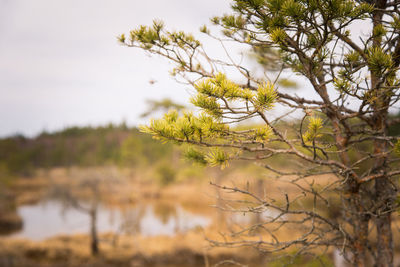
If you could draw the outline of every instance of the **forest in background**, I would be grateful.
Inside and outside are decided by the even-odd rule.
[[[36,168],[72,167],[70,166],[87,167],[110,165],[115,165],[123,167],[134,167],[140,165],[154,164],[156,162],[170,160],[174,150],[171,144],[162,144],[154,140],[148,135],[139,132],[137,128],[130,128],[123,124],[119,125],[110,124],[97,127],[71,127],[52,133],[44,132],[33,138],[28,138],[21,135],[17,135],[0,139],[0,169],[3,175],[16,175],[29,176]]]
[[[133,167],[151,165],[161,162],[164,165],[170,165],[171,160],[175,160],[179,159],[181,150],[176,146],[170,143],[162,143],[154,139],[149,135],[140,132],[138,128],[134,127],[129,127],[124,123],[118,125],[110,123],[109,125],[94,127],[89,126],[81,127],[70,127],[52,133],[44,132],[33,138],[29,138],[22,135],[16,135],[0,139],[0,177],[17,175],[28,176],[37,168],[72,167],[70,166],[89,167],[108,165],[114,165],[122,167]],[[400,125],[396,124],[390,127],[388,135],[395,136],[400,134]],[[292,123],[296,124],[300,122],[292,121]],[[400,112],[399,114],[393,117],[400,117]]]

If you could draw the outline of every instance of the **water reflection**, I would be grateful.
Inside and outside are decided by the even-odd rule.
[[[98,213],[97,224],[99,232],[115,232],[127,234],[139,233],[146,236],[165,235],[172,236],[178,233],[184,232],[197,227],[205,227],[211,223],[211,219],[207,217],[188,212],[178,205],[164,205],[142,204],[124,210],[112,209],[102,206],[100,206]],[[26,205],[18,207],[18,213],[22,217],[24,224],[23,229],[15,234],[11,234],[10,237],[15,237],[26,238],[34,240],[41,240],[61,234],[66,234],[87,233],[90,225],[89,216],[74,209],[65,209],[61,202],[52,200],[33,205]]]
[[[140,232],[144,235],[150,236],[159,235],[167,235],[171,236],[178,232],[185,232],[198,226],[204,227],[210,224],[211,219],[206,217],[193,214],[186,211],[181,207],[177,206],[175,210],[172,214],[172,216],[167,216],[164,212],[161,217],[161,220],[157,217],[153,206],[147,206],[146,211],[143,217],[140,222]]]
[[[173,206],[161,204],[155,205],[146,205],[137,207],[124,213],[124,221],[121,227],[121,232],[130,233],[139,233],[145,236],[167,235],[172,236],[178,233],[182,233],[197,227],[207,227],[211,222],[211,218],[210,218],[192,213],[185,210],[180,205]]]

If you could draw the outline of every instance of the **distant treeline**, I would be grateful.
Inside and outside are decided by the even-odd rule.
[[[34,138],[28,138],[21,135],[17,135],[0,139],[0,175],[6,173],[10,174],[29,175],[36,168],[44,168],[78,166],[86,167],[110,164],[117,165],[124,167],[133,167],[150,165],[153,166],[161,162],[166,166],[171,166],[171,162],[176,156],[172,144],[163,144],[157,140],[153,140],[150,135],[141,133],[137,128],[129,128],[124,123],[119,125],[110,124],[106,126],[94,127],[70,127],[58,132],[50,133],[44,132]],[[400,136],[400,123],[390,126],[389,135],[396,136]],[[398,115],[394,117],[400,117],[400,113]]]
[[[96,166],[108,164],[114,164],[124,166],[133,166],[151,164],[160,160],[170,159],[173,151],[172,145],[168,144],[163,144],[153,139],[148,135],[139,132],[138,128],[128,128],[125,124],[117,125],[110,124],[106,126],[96,127],[71,127],[58,132],[50,133],[45,132],[34,138],[29,138],[19,135],[9,137],[0,139],[0,171],[12,174],[29,174],[36,168],[43,168],[77,166]]]

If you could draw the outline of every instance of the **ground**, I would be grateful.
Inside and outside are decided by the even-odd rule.
[[[173,266],[177,267],[196,266],[213,266],[219,262],[225,262],[224,266],[236,266],[232,262],[239,262],[253,266],[258,266],[271,259],[270,255],[261,253],[257,249],[241,247],[232,249],[224,247],[220,248],[213,247],[206,239],[213,240],[223,240],[221,233],[228,233],[237,226],[225,219],[230,216],[216,208],[218,204],[217,197],[237,199],[236,195],[224,194],[208,182],[215,181],[230,185],[256,187],[259,176],[248,170],[241,172],[222,172],[217,169],[210,169],[206,172],[210,176],[200,179],[190,179],[165,186],[161,186],[151,179],[151,173],[142,173],[129,170],[114,169],[110,172],[102,170],[101,173],[118,173],[118,179],[112,183],[111,193],[102,195],[102,202],[107,205],[124,209],[139,203],[156,203],[167,207],[177,203],[192,213],[208,216],[212,219],[212,223],[204,229],[198,228],[171,236],[143,236],[139,233],[118,236],[113,233],[102,233],[100,237],[100,254],[95,257],[91,256],[88,235],[84,234],[65,236],[58,236],[38,242],[27,240],[0,237],[0,266],[39,266]],[[17,180],[12,187],[18,205],[37,202],[44,198],[48,197],[48,191],[54,183],[65,184],[74,184],[81,177],[88,176],[94,170],[77,168],[67,169],[62,168],[36,172],[36,176]],[[297,194],[296,189],[284,182],[266,179],[269,196],[278,196],[283,189],[290,194]],[[92,197],[90,192],[86,190],[78,190],[80,198],[87,202]],[[280,238],[290,238],[294,234],[288,231],[282,231]],[[320,177],[320,182],[329,181],[332,177]],[[261,236],[255,235],[247,238],[257,240]],[[302,266],[307,260],[298,263],[294,266]],[[277,263],[269,266],[281,266]],[[106,189],[111,189],[108,182]]]

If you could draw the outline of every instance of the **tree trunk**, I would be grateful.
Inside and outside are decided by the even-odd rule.
[[[347,202],[348,207],[347,208],[349,218],[349,222],[353,228],[353,234],[352,251],[350,251],[351,257],[349,260],[351,261],[353,266],[358,267],[367,267],[369,262],[368,258],[369,258],[368,248],[369,244],[368,235],[369,237],[369,227],[370,215],[366,212],[365,201],[363,198],[363,186],[358,185],[355,183],[348,182],[349,190],[351,190]]]
[[[391,215],[396,197],[396,189],[389,177],[385,175],[375,180],[375,191],[374,208],[373,212],[375,217],[375,222],[377,234],[376,247],[376,258],[375,267],[393,267],[393,242],[391,226]],[[384,81],[381,75],[374,73],[371,69],[371,88],[376,89],[378,101],[373,104],[374,111],[373,116],[373,129],[381,135],[386,136],[388,131],[387,126],[388,108],[390,105],[390,98],[387,91],[379,85],[380,81]],[[380,140],[374,140],[374,154],[378,155],[375,160],[374,165],[374,172],[378,174],[386,174],[389,167],[387,163],[387,158],[388,142]],[[373,4],[376,8],[372,14],[373,22],[373,32],[382,25],[382,21],[384,14],[383,10],[386,9],[388,0],[375,0]],[[382,47],[382,36],[375,36],[373,39],[373,47]]]
[[[368,265],[369,259],[368,261],[369,256],[367,248],[368,248],[368,229],[369,219],[367,216],[363,215],[359,215],[358,220],[354,225],[355,241],[354,246],[355,248],[353,256],[353,262],[354,266],[361,267],[366,267],[370,265]]]
[[[385,178],[380,178],[375,181],[376,195],[376,204],[379,205],[376,212],[376,217],[375,221],[377,233],[377,242],[376,247],[377,255],[375,267],[393,267],[393,241],[391,225],[391,215],[394,204],[395,198],[395,191],[392,184],[388,178],[384,177]]]
[[[98,242],[97,229],[96,225],[97,221],[97,208],[93,208],[90,213],[91,225],[91,252],[93,256],[98,255],[99,251]]]

